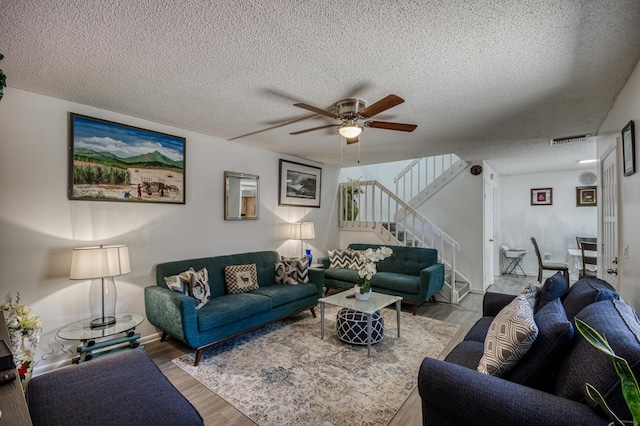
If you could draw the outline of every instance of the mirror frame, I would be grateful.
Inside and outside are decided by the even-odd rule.
[[[260,185],[260,180],[258,175],[243,173],[234,172],[228,171],[224,171],[224,199],[223,201],[224,217],[225,220],[259,220],[259,213]],[[256,194],[255,217],[249,217],[245,216],[235,217],[228,215],[228,206],[227,204],[229,177],[239,178],[243,178],[255,180],[256,184]]]

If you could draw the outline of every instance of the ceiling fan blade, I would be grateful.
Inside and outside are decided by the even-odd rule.
[[[291,134],[289,135],[297,135],[305,133],[322,129],[327,128],[334,127],[335,129],[336,125],[334,124],[330,124],[328,125],[327,125],[311,128],[299,131],[289,133]]]
[[[345,138],[347,143],[347,144],[351,144],[359,142],[359,139],[357,135],[356,137],[352,138]]]
[[[293,105],[300,108],[301,108],[329,117],[333,118],[340,119],[340,116],[332,112],[322,109],[303,103],[297,103]]]
[[[373,121],[369,121],[364,123],[366,127],[376,128],[383,129],[401,131],[407,132],[411,132],[417,128],[417,125],[413,124],[398,123],[392,122]]]
[[[365,118],[369,118],[374,116],[386,110],[396,106],[404,102],[404,100],[398,96],[391,93],[390,95],[367,107],[358,114]]]
[[[250,136],[271,130],[285,126],[314,117],[316,115],[309,115],[304,117],[303,117],[292,120],[282,123],[271,126],[267,128],[255,131],[228,139],[228,141],[231,141]]]

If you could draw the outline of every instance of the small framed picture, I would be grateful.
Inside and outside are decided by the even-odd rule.
[[[630,121],[622,130],[622,138],[623,158],[624,176],[632,175],[635,171],[635,137],[634,122]]]
[[[320,207],[321,181],[321,168],[288,161],[280,159],[279,200],[279,205],[303,207]]]
[[[552,205],[552,196],[553,188],[535,188],[531,190],[531,206],[544,205]]]
[[[580,207],[597,206],[597,186],[586,186],[584,187],[576,187],[576,206]]]

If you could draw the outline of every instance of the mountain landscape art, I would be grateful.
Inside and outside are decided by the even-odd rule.
[[[71,113],[69,193],[69,199],[78,200],[177,203],[185,204],[184,189],[184,167],[185,139],[183,138]]]

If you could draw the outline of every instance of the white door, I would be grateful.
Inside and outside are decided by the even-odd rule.
[[[484,201],[483,206],[484,212],[483,214],[484,228],[483,273],[483,290],[486,290],[494,281],[494,218],[493,216],[494,210],[493,206],[494,190],[491,180],[484,179]]]
[[[603,159],[601,165],[601,200],[602,240],[599,254],[598,269],[600,277],[610,283],[619,292],[617,274],[618,276],[618,231],[617,210],[618,196],[617,173],[617,149],[614,147]]]

